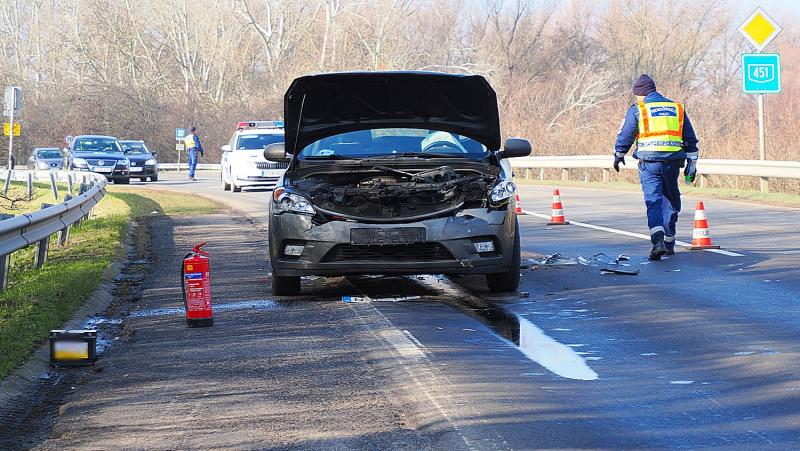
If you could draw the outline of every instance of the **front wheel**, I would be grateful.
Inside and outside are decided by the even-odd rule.
[[[224,177],[224,176],[221,171],[221,180],[223,191],[227,191],[231,190],[231,184],[225,182]]]
[[[149,177],[150,181],[153,182],[157,182],[158,180],[158,175],[157,173]]]
[[[503,292],[514,291],[518,290],[520,279],[521,253],[520,248],[521,245],[520,240],[519,226],[517,218],[515,216],[515,233],[511,266],[507,272],[503,273],[486,274],[488,288],[494,292]]]
[[[300,276],[275,276],[273,272],[272,285],[272,294],[279,296],[292,296],[300,294],[301,289]]]
[[[140,181],[143,182],[147,181],[147,177],[140,177]]]

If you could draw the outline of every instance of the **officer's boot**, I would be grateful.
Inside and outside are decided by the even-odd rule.
[[[663,232],[657,232],[651,236],[651,240],[653,244],[653,247],[648,258],[648,259],[653,261],[660,260],[662,256],[667,253],[667,248],[664,241],[665,236]]]

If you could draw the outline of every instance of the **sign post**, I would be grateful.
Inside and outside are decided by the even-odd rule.
[[[176,143],[177,157],[178,155],[177,162],[177,172],[180,172],[181,155],[181,151],[184,150],[183,139],[186,135],[186,128],[176,128]]]
[[[22,102],[22,91],[20,87],[10,86],[5,88],[4,97],[4,111],[9,117],[9,133],[8,164],[7,169],[12,170],[13,148],[13,138],[16,132],[14,120],[16,111],[21,108]]]
[[[743,92],[756,94],[758,105],[759,131],[759,156],[761,160],[766,160],[765,145],[765,93],[779,93],[781,88],[780,77],[780,59],[778,54],[764,54],[760,53],[783,29],[759,6],[740,26],[738,30],[753,46],[757,53],[742,55]],[[764,189],[764,180],[762,180],[762,192]]]

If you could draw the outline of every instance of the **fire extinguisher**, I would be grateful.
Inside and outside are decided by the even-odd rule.
[[[184,256],[181,272],[181,279],[183,298],[185,307],[187,326],[192,327],[207,327],[213,325],[209,254],[200,248],[208,243],[204,242],[194,247],[192,251]]]

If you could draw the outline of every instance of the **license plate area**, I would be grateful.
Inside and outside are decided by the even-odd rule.
[[[417,228],[407,227],[409,228],[359,228],[351,229],[350,238],[351,245],[396,245],[421,243],[426,241],[426,229],[421,227]]]

